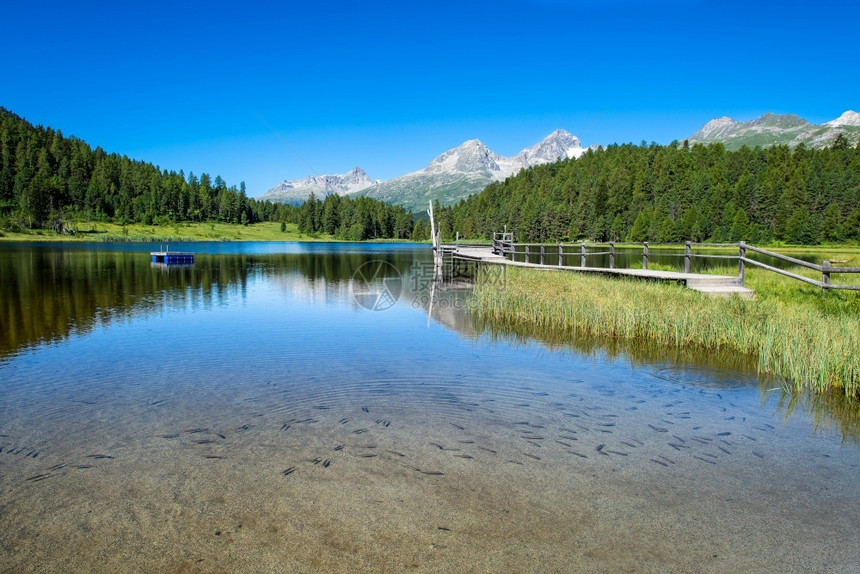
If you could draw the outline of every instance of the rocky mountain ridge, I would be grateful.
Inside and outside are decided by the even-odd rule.
[[[493,182],[503,180],[526,168],[580,156],[586,151],[578,138],[564,130],[558,129],[536,144],[508,157],[496,153],[478,139],[469,140],[439,155],[424,168],[386,181],[372,180],[359,166],[343,175],[318,175],[291,181],[284,181],[261,196],[261,200],[298,204],[306,200],[311,193],[323,198],[333,193],[355,196],[364,195],[420,212],[426,209],[428,201],[437,199],[444,205],[449,205],[480,191]],[[689,143],[722,143],[731,151],[745,145],[749,147],[785,144],[795,146],[802,143],[808,147],[825,147],[833,144],[838,134],[843,134],[851,146],[860,141],[860,114],[849,109],[839,117],[820,125],[814,124],[796,115],[767,113],[751,121],[737,121],[728,117],[712,119],[688,139]]]
[[[355,167],[347,173],[338,175],[316,175],[289,181],[285,180],[262,195],[259,199],[263,201],[267,200],[279,203],[299,204],[305,201],[311,193],[322,199],[331,194],[345,195],[361,191],[377,183],[368,176],[364,170],[359,167]]]
[[[688,138],[689,143],[723,143],[727,149],[735,150],[745,145],[749,147],[786,144],[794,147],[802,143],[808,147],[825,147],[833,144],[838,134],[842,133],[853,146],[860,138],[860,114],[849,109],[838,118],[820,125],[814,124],[793,114],[779,114],[767,113],[756,119],[743,122],[734,120],[728,117],[713,119],[705,124],[700,130]]]
[[[562,159],[579,157],[584,151],[578,138],[564,130],[556,130],[535,145],[524,149],[514,156],[508,157],[496,153],[478,139],[469,140],[439,155],[426,168],[386,181],[373,181],[359,166],[343,175],[319,175],[282,182],[265,193],[258,199],[300,205],[313,192],[319,199],[335,193],[341,195],[364,195],[406,207],[414,211],[426,209],[428,200],[437,198],[444,204],[453,203],[480,191],[490,183],[503,180],[525,168],[552,162]]]
[[[444,205],[451,204],[481,191],[492,182],[502,180],[517,173],[522,169],[582,155],[585,151],[577,137],[564,130],[558,129],[533,146],[524,149],[514,156],[508,157],[496,153],[478,139],[469,140],[439,155],[425,168],[369,187],[355,195],[366,195],[375,199],[402,205],[414,211],[424,211],[429,201],[437,199]]]

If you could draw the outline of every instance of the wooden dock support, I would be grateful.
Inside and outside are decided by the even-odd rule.
[[[691,265],[691,242],[686,240],[685,244],[685,248],[684,265],[685,273],[690,273]]]

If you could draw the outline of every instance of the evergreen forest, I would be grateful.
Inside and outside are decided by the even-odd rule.
[[[96,148],[77,138],[64,136],[60,131],[35,125],[0,106],[0,230],[15,231],[50,228],[59,233],[72,233],[84,222],[109,221],[122,224],[171,225],[180,222],[224,222],[244,225],[264,221],[278,221],[298,224],[300,231],[311,235],[327,233],[343,239],[409,238],[413,230],[412,215],[402,208],[368,198],[351,199],[334,195],[322,201],[312,197],[300,207],[258,201],[247,197],[244,183],[231,187],[219,176],[213,178],[209,175],[160,170],[158,166]]]
[[[689,146],[686,142],[667,145],[614,145],[587,151],[582,157],[527,169],[449,208],[437,208],[443,234],[449,238],[457,231],[461,237],[491,238],[494,231],[515,231],[515,240],[540,242],[570,240],[654,242],[667,243],[691,241],[811,244],[860,241],[860,145],[851,147],[841,135],[829,149],[779,146],[729,151],[721,144]]]

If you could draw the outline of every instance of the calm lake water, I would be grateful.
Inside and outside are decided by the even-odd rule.
[[[163,268],[150,264],[151,245],[0,245],[0,572],[799,572],[860,572],[860,453],[855,420],[839,421],[840,407],[799,401],[787,404],[774,382],[762,381],[732,357],[670,355],[584,341],[558,346],[477,329],[467,311],[468,289],[432,287],[428,246],[378,244],[208,243],[170,246],[198,252],[194,266]]]

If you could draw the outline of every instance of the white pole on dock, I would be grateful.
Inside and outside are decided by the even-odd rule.
[[[427,212],[430,218],[431,228],[431,237],[433,244],[434,250],[437,246],[436,241],[435,222],[434,217],[432,201],[429,201],[429,208]]]
[[[431,228],[431,232],[434,254],[434,262],[436,270],[441,270],[442,266],[442,260],[441,237],[437,236],[432,201],[429,201],[429,207],[428,214],[430,218]]]

